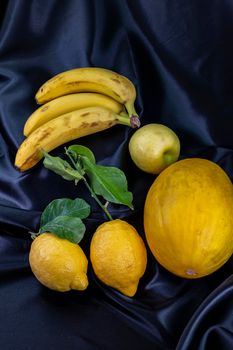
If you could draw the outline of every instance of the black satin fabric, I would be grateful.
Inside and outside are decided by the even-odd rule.
[[[232,0],[215,1],[211,0],[83,0],[55,1],[31,0],[2,0],[0,31],[0,277],[0,350],[54,349],[111,350],[119,349],[198,350],[220,349],[229,350],[233,348],[233,264],[231,259],[218,271],[207,277],[195,280],[186,280],[173,275],[159,265],[148,249],[148,265],[135,297],[129,298],[102,284],[95,276],[90,265],[88,273],[90,284],[85,292],[58,293],[45,288],[34,278],[29,266],[28,257],[31,241],[29,231],[37,232],[41,212],[52,199],[66,197],[71,198],[82,197],[92,205],[92,214],[86,222],[87,231],[81,245],[88,257],[91,237],[95,229],[104,219],[102,212],[91,199],[81,184],[77,186],[46,170],[41,163],[27,173],[19,173],[14,167],[14,160],[17,149],[23,140],[23,127],[27,118],[37,107],[34,97],[40,85],[55,74],[75,67],[96,66],[112,69],[130,78],[135,84],[137,91],[136,109],[140,115],[142,125],[153,122],[166,124],[177,133],[181,142],[181,158],[197,156],[215,161],[233,178],[233,72],[232,65],[233,5]],[[128,141],[134,131],[124,126],[116,126],[106,131],[80,139],[76,142],[91,147],[99,164],[113,165],[121,168],[125,173],[134,196],[134,212],[123,206],[110,206],[113,217],[120,217],[133,224],[145,241],[142,216],[146,193],[155,177],[141,172],[131,161],[128,151]],[[53,151],[53,155],[62,155],[64,145]]]

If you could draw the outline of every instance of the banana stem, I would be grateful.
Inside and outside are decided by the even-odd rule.
[[[125,107],[130,117],[132,116],[136,116],[138,119],[139,117],[135,109],[134,102],[131,100],[130,100],[125,103]]]
[[[119,124],[125,125],[129,126],[133,128],[137,128],[140,127],[140,123],[141,124],[138,116],[137,115],[133,115],[129,118],[125,116],[121,115],[117,115],[117,117]]]

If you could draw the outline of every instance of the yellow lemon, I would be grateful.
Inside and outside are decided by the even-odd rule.
[[[102,223],[99,227],[98,227],[92,238],[90,248],[90,257],[94,272],[101,281],[107,285],[116,289],[125,295],[131,297],[135,295],[138,287],[139,280],[145,272],[147,261],[147,254],[144,242],[134,227],[125,221],[118,219]]]
[[[78,290],[85,290],[88,285],[87,271],[88,263],[86,256],[80,246],[65,239],[60,238],[54,234],[50,233],[43,233],[35,238],[32,243],[29,255],[29,261],[32,271],[36,277],[42,284],[51,289],[63,292],[73,289]]]
[[[187,278],[196,278],[208,275],[218,269],[229,259],[233,252],[233,187],[230,179],[221,167],[209,160],[197,158],[191,158],[178,161],[167,168],[157,177],[149,190],[146,198],[144,210],[144,223],[146,238],[152,252],[161,265],[176,275]]]

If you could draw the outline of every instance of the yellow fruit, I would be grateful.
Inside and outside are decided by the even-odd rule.
[[[154,174],[158,174],[167,167],[178,159],[180,152],[180,142],[178,137],[173,130],[162,124],[151,123],[143,126],[136,130],[132,136],[129,142],[129,152],[133,161],[139,169],[148,173]]]
[[[69,113],[79,109],[97,106],[104,107],[111,110],[117,114],[123,112],[123,105],[119,103],[113,99],[105,95],[91,92],[92,93],[76,93],[70,94],[56,98],[41,106],[32,113],[27,120],[24,126],[24,134],[26,137],[39,127],[49,121],[61,115]]]
[[[40,126],[27,137],[22,143],[18,149],[15,158],[15,166],[18,170],[23,171],[29,170],[39,162],[43,157],[43,151],[49,152],[65,143],[67,143],[78,138],[93,134],[107,129],[117,124],[120,124],[134,127],[134,121],[132,124],[130,118],[116,114],[112,111],[103,107],[97,107],[90,107],[79,109],[69,113],[61,115]]]
[[[78,290],[85,290],[88,285],[87,273],[88,261],[83,251],[80,246],[65,239],[60,238],[54,234],[50,233],[43,233],[35,238],[32,243],[29,255],[29,261],[32,271],[36,277],[42,284],[51,289],[63,292],[73,289]]]
[[[147,241],[152,252],[159,263],[174,274],[187,278],[196,278],[208,275],[220,268],[230,257],[233,252],[233,187],[231,181],[223,169],[213,162],[205,159],[191,158],[178,161],[167,168],[157,177],[149,190],[146,198],[144,210],[144,226]]]
[[[139,280],[145,272],[147,261],[147,254],[144,242],[134,227],[128,223],[120,219],[116,219],[102,224],[98,227],[92,238],[90,249],[90,257],[93,268],[96,275],[103,283],[118,290],[127,296],[133,297],[137,290]]]

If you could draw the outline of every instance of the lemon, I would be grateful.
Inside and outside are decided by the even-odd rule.
[[[60,238],[54,234],[50,233],[43,233],[35,238],[32,243],[29,255],[29,261],[32,271],[38,280],[45,286],[51,289],[63,292],[73,289],[78,290],[85,290],[88,285],[87,271],[88,261],[83,251],[80,246],[65,239]]]
[[[116,289],[125,295],[131,297],[135,295],[138,287],[139,280],[145,272],[147,261],[147,254],[144,242],[134,227],[125,221],[118,219],[106,222],[100,225],[95,232],[92,238],[90,248],[90,258],[94,272],[99,279],[105,284]]]

